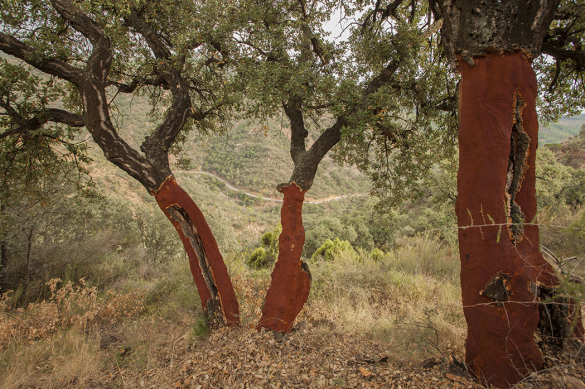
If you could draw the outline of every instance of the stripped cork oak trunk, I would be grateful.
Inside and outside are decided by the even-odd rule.
[[[154,193],[157,203],[178,232],[188,256],[191,271],[200,296],[203,309],[207,317],[208,323],[212,329],[222,325],[234,326],[239,324],[239,308],[234,290],[224,262],[214,237],[202,213],[190,196],[179,186],[171,175],[163,184],[159,190]]]

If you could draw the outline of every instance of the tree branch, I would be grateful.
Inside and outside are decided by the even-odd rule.
[[[106,80],[113,57],[110,39],[106,36],[105,31],[99,24],[87,15],[82,12],[69,0],[50,0],[56,11],[76,30],[85,36],[92,43],[92,52],[88,61],[86,70],[99,77],[103,84]]]
[[[179,69],[175,68],[172,63],[167,63],[164,70],[159,75],[169,86],[172,93],[172,103],[170,108],[166,111],[163,122],[158,126],[152,135],[146,137],[140,148],[146,155],[148,159],[153,161],[157,165],[165,163],[168,164],[168,151],[179,133],[182,129],[187,119],[191,116],[197,119],[199,115],[192,108],[191,99],[189,93],[189,89]],[[142,35],[157,58],[167,61],[171,58],[171,50],[165,45],[164,41],[151,25],[141,19],[139,14],[134,9],[127,19],[128,25],[134,28],[138,33]]]
[[[171,56],[171,52],[164,42],[161,36],[156,33],[152,26],[140,18],[139,13],[134,9],[126,20],[127,24],[132,27],[143,36],[156,58],[161,59],[169,59]]]
[[[77,85],[83,76],[83,70],[73,66],[63,61],[52,59],[46,59],[43,55],[19,40],[13,37],[0,32],[0,50],[24,61],[34,67],[46,73],[63,79],[71,82]]]
[[[283,102],[283,107],[288,118],[289,118],[291,126],[291,144],[290,151],[291,157],[294,163],[297,164],[303,156],[306,150],[305,144],[305,140],[308,136],[308,132],[305,127],[302,109],[300,101],[297,99],[291,99],[287,102]]]
[[[50,108],[40,112],[29,119],[26,119],[20,114],[4,100],[0,100],[0,106],[6,111],[6,115],[10,116],[17,126],[15,129],[1,133],[0,138],[1,140],[13,135],[20,135],[26,137],[31,137],[33,132],[40,129],[45,124],[50,121],[65,124],[72,127],[83,127],[85,124],[83,117],[61,109]]]
[[[585,70],[585,52],[582,51],[563,49],[560,48],[552,42],[547,42],[542,44],[542,53],[549,55],[553,57],[558,60],[563,61],[570,60],[574,62],[578,71],[582,71]]]

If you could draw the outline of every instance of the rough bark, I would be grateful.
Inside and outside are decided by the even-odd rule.
[[[0,279],[1,281],[1,276],[4,270],[8,264],[8,246],[5,240],[4,236],[0,235]],[[3,221],[2,219],[4,215],[5,205],[0,203],[0,232],[2,232],[4,226],[2,225]]]
[[[256,329],[266,328],[278,332],[290,332],[295,319],[306,302],[310,291],[311,276],[305,263],[300,259],[305,241],[305,233],[302,222],[302,209],[305,192],[294,183],[279,189],[284,195],[284,202],[281,212],[281,221],[283,229],[279,239],[279,256],[274,270],[272,274],[272,281],[266,296],[266,300],[262,312],[262,316]]]
[[[0,273],[8,264],[8,249],[7,244],[5,240],[0,240]]]
[[[464,311],[468,326],[466,349],[466,360],[475,376],[480,380],[499,387],[510,386],[531,372],[542,368],[542,359],[534,343],[534,334],[539,321],[538,284],[553,286],[556,281],[553,271],[540,252],[538,226],[532,224],[536,218],[535,184],[535,155],[538,138],[538,124],[535,105],[537,89],[536,78],[529,59],[523,53],[490,53],[483,57],[474,59],[474,67],[461,60],[460,109],[458,196],[456,209],[458,220],[461,263],[461,280]]]
[[[188,254],[191,271],[199,292],[203,309],[207,316],[209,325],[214,328],[220,325],[234,326],[239,324],[239,309],[235,293],[224,262],[212,233],[200,210],[188,194],[177,184],[171,175],[165,182],[159,190],[154,193],[157,203],[176,229]]]
[[[439,4],[444,17],[443,36],[445,47],[454,68],[457,64],[457,54],[472,65],[475,57],[479,57],[494,51],[507,52],[522,51],[532,59],[540,54],[541,46],[560,0],[509,0],[505,1],[495,0],[478,1],[474,0],[441,0]]]

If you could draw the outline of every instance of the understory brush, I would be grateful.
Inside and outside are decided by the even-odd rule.
[[[93,382],[109,383],[113,386],[124,387],[126,382],[151,381],[161,387],[173,387],[172,373],[182,357],[186,359],[192,344],[207,341],[208,333],[204,325],[200,302],[186,259],[177,257],[160,266],[155,263],[149,278],[141,281],[135,268],[128,273],[133,275],[115,292],[102,292],[81,282],[62,284],[55,280],[49,285],[51,296],[46,300],[20,308],[12,307],[7,294],[3,299],[0,309],[0,330],[3,350],[0,355],[0,387],[13,388],[28,386],[43,388],[87,386]],[[376,341],[388,350],[388,355],[397,359],[420,360],[433,357],[448,357],[451,353],[459,355],[463,345],[465,330],[458,279],[459,265],[451,247],[432,237],[419,236],[402,240],[397,248],[390,252],[339,251],[329,260],[310,264],[313,282],[309,300],[297,321],[331,323],[332,331]],[[270,269],[253,270],[242,265],[231,277],[240,305],[240,319],[244,328],[251,328],[257,324],[270,280]],[[146,292],[133,292],[137,288]]]
[[[31,387],[38,388],[76,388],[85,386],[88,381],[99,376],[102,364],[99,346],[99,340],[95,337],[89,336],[78,330],[62,331],[54,337],[42,339],[32,343],[20,341],[14,342],[0,354],[0,387],[6,389],[27,388]]]
[[[333,261],[321,261],[311,266],[313,281],[309,302],[302,313],[309,319],[317,320],[323,317],[337,324],[340,330],[362,335],[380,342],[388,343],[397,358],[426,358],[450,351],[460,350],[463,346],[465,331],[465,322],[461,305],[461,297],[459,281],[459,259],[452,254],[452,250],[433,238],[419,236],[405,240],[395,250],[375,259],[368,255],[357,256],[349,251],[339,253]]]
[[[576,273],[581,276],[585,276],[585,256],[585,207],[571,208],[567,206],[563,206],[555,209],[546,208],[539,211],[538,219],[540,234],[540,243],[560,260],[575,257],[575,260],[568,264],[565,270]]]
[[[88,287],[82,278],[75,284],[71,282],[64,284],[58,279],[53,279],[47,283],[51,294],[48,299],[16,309],[10,301],[11,292],[4,293],[0,298],[0,387],[5,388],[33,387],[38,388],[72,388],[84,386],[88,380],[99,375],[102,362],[99,347],[99,333],[102,328],[123,323],[140,315],[144,309],[142,292],[132,291],[121,293],[110,291],[100,294],[96,287]]]
[[[103,296],[98,296],[97,287],[88,287],[82,278],[75,286],[71,281],[59,287],[61,279],[53,279],[47,283],[51,293],[49,299],[36,303],[32,303],[24,308],[14,308],[9,301],[11,292],[4,293],[0,298],[0,350],[7,348],[14,342],[24,341],[29,342],[48,338],[59,331],[73,328],[88,332],[95,328],[121,321],[125,318],[139,315],[143,310],[143,293],[138,291],[131,291],[126,293],[106,292]]]

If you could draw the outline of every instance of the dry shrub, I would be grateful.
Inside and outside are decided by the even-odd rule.
[[[13,340],[34,341],[47,338],[58,331],[73,328],[87,331],[94,327],[120,321],[125,318],[131,317],[143,312],[143,292],[133,291],[120,294],[109,290],[105,296],[99,298],[96,287],[88,287],[82,278],[76,286],[71,281],[59,288],[60,279],[52,279],[47,284],[50,289],[51,296],[47,300],[30,304],[25,308],[12,309],[8,302],[11,292],[7,292],[0,297],[0,350],[7,347]]]

